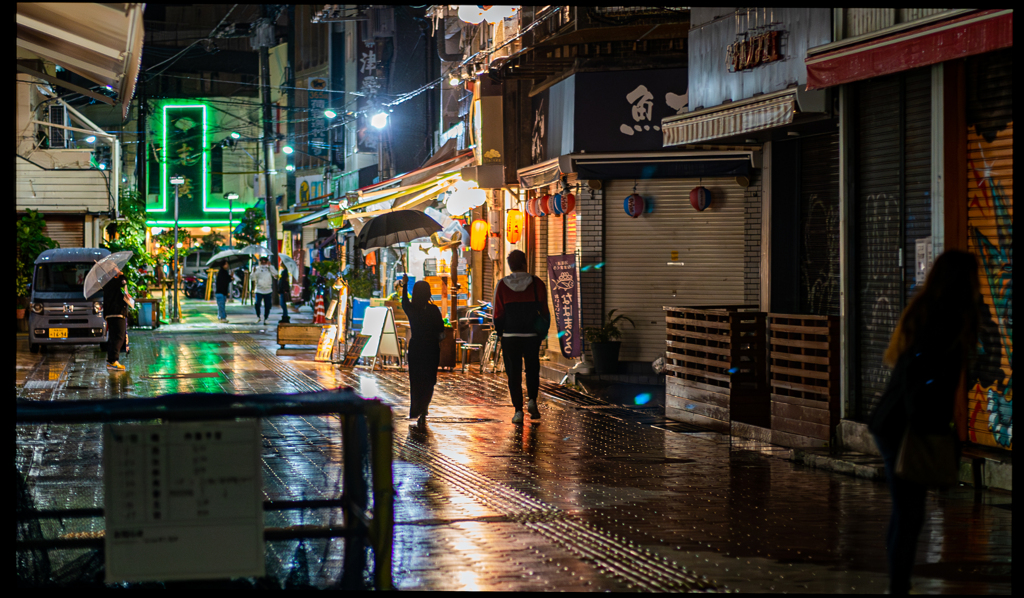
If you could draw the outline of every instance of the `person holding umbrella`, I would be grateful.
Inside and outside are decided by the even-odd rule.
[[[215,295],[218,309],[218,321],[222,323],[227,323],[226,312],[226,300],[230,293],[230,285],[232,277],[229,271],[227,260],[223,261],[215,279],[216,291]]]
[[[425,281],[415,282],[411,301],[407,293],[408,277],[406,273],[401,281],[402,307],[408,319],[412,334],[407,355],[410,385],[410,418],[418,418],[418,425],[424,426],[437,377],[437,371],[440,359],[440,342],[445,332],[443,320],[439,308],[430,302],[431,294],[430,284]]]
[[[102,289],[103,293],[103,311],[108,330],[107,357],[107,370],[122,371],[126,369],[119,361],[119,355],[126,342],[126,318],[128,308],[134,306],[134,300],[125,291],[128,282],[121,272],[134,253],[130,251],[123,251],[108,255],[96,263],[84,279],[83,294],[87,299]]]
[[[266,323],[270,313],[274,279],[277,278],[269,266],[269,260],[265,257],[260,257],[259,262],[259,266],[253,271],[253,279],[255,283],[255,290],[256,296],[255,307],[257,318],[257,324],[262,323]],[[261,301],[264,305],[263,317],[260,321],[260,307]]]
[[[288,313],[288,301],[291,291],[289,272],[287,267],[282,267],[278,284],[279,298],[282,309],[282,314],[281,323],[289,323],[290,319]]]

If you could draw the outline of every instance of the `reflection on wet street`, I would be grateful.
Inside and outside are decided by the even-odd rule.
[[[313,351],[280,351],[272,327],[217,324],[204,308],[187,313],[186,324],[132,332],[132,353],[124,359],[127,373],[107,373],[99,350],[91,347],[29,356],[23,337],[19,337],[17,395],[26,399],[68,401],[108,397],[147,397],[179,392],[290,393],[352,386],[360,396],[379,397],[393,406],[395,510],[393,576],[396,588],[433,590],[702,591],[882,593],[886,588],[884,533],[889,514],[889,495],[883,483],[807,468],[773,456],[768,447],[700,431],[670,432],[622,415],[623,411],[546,396],[539,401],[543,419],[514,426],[504,375],[441,372],[425,429],[404,418],[408,411],[408,381],[406,372],[340,368],[312,361]],[[1010,494],[964,487],[930,495],[913,583],[924,593],[1010,593],[1011,542]],[[17,463],[41,509],[102,506],[100,426],[18,426]],[[336,498],[341,486],[341,436],[334,416],[272,417],[263,421],[264,488],[267,499]],[[267,542],[268,576],[304,576],[321,588],[339,579],[344,552],[342,540]],[[340,524],[340,515],[324,510],[267,512],[266,526]],[[102,531],[102,519],[46,523],[48,535]]]

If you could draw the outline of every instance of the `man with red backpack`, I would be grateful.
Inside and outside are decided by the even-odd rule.
[[[507,262],[512,273],[500,280],[496,286],[493,299],[493,318],[495,331],[502,345],[503,358],[511,398],[515,412],[511,423],[519,424],[523,422],[523,406],[522,373],[525,362],[528,409],[533,420],[541,417],[537,404],[539,392],[539,351],[541,342],[546,338],[550,322],[550,314],[547,303],[546,286],[541,279],[528,273],[526,256],[521,250],[514,250],[507,256]]]

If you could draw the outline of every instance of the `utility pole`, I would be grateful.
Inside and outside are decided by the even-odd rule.
[[[276,269],[278,263],[277,230],[277,221],[276,206],[271,186],[270,166],[273,149],[273,128],[271,124],[271,113],[269,61],[269,45],[273,40],[273,29],[276,16],[280,13],[278,6],[261,5],[262,28],[269,28],[269,32],[257,32],[260,46],[261,90],[263,109],[264,170],[265,174],[265,208],[268,227],[268,237],[271,266]],[[273,299],[277,299],[277,289],[275,284],[272,294]]]

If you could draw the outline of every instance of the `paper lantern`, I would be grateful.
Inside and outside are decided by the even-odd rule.
[[[576,200],[575,196],[571,193],[566,193],[562,195],[560,203],[561,204],[560,208],[562,214],[569,214],[574,210],[575,206]]]
[[[558,216],[562,215],[562,196],[560,193],[556,193],[551,199],[550,203],[552,214]]]
[[[472,222],[471,229],[471,249],[475,251],[481,251],[485,249],[487,245],[488,236],[490,231],[490,226],[488,222],[484,220],[476,220]]]
[[[545,193],[539,200],[537,205],[539,214],[537,215],[545,216],[551,214],[550,202],[551,198],[550,194]]]
[[[694,209],[698,211],[702,211],[710,205],[711,201],[711,196],[709,190],[701,186],[699,186],[690,191],[690,202]]]
[[[530,216],[534,216],[533,207],[533,203],[534,199],[527,199],[524,205],[524,209],[526,213],[526,215]]]
[[[624,199],[624,209],[627,215],[633,218],[637,218],[644,212],[645,204],[643,197],[634,193]]]
[[[506,215],[506,237],[508,242],[513,244],[518,243],[522,235],[524,220],[524,214],[519,210],[512,209],[508,211]]]

